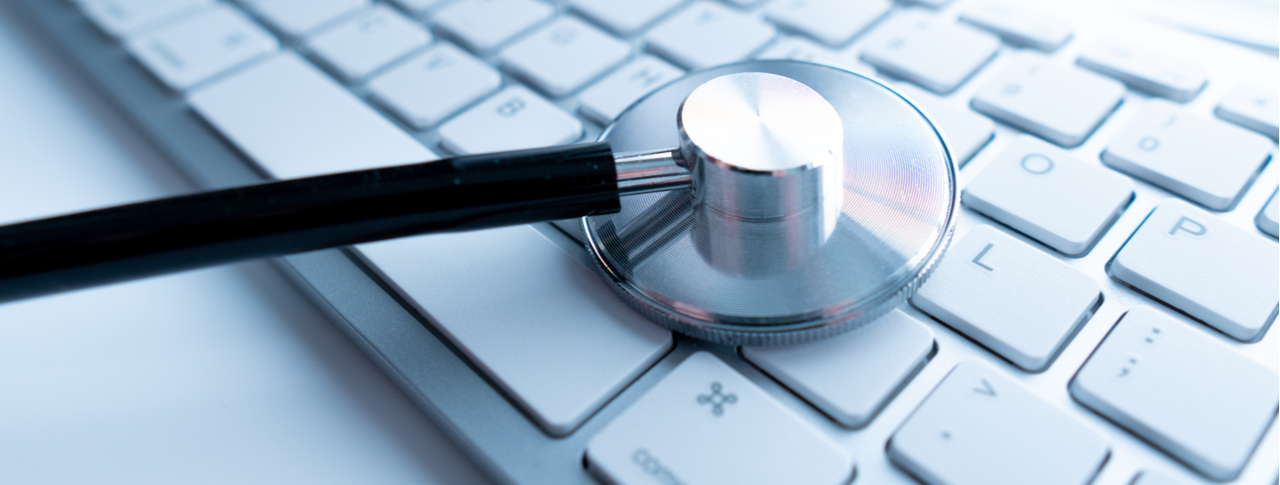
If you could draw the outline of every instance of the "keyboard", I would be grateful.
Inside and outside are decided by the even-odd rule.
[[[739,348],[711,344],[671,333],[628,309],[591,270],[575,221],[395,240],[281,258],[276,263],[493,481],[521,483],[1137,484],[1278,483],[1278,340],[1275,322],[1280,281],[1277,242],[1277,60],[1275,54],[1149,22],[1111,2],[816,0],[393,0],[19,0],[14,3],[175,163],[208,188],[435,159],[444,156],[592,141],[633,101],[689,71],[750,59],[792,59],[840,67],[881,82],[913,102],[937,126],[957,166],[962,210],[949,252],[909,304],[847,334],[798,346]]]

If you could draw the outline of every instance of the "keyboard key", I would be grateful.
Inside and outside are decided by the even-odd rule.
[[[673,347],[671,332],[645,319],[617,299],[597,275],[530,226],[521,226],[474,232],[424,236],[360,245],[358,250],[394,288],[493,381],[527,411],[547,433],[557,436],[567,435]],[[431,254],[449,257],[422,257]]]
[[[766,483],[847,484],[853,475],[854,462],[834,441],[794,414],[737,372],[709,353],[701,351],[691,355],[590,440],[585,451],[588,470],[608,484],[631,485],[705,483]]]
[[[1222,481],[1234,479],[1240,472],[1277,413],[1280,376],[1193,328],[1146,307],[1137,307],[1123,316],[1070,383],[1069,391],[1076,400],[1178,459],[1209,478]]]
[[[1101,157],[1106,164],[1169,190],[1211,209],[1224,210],[1232,206],[1269,158],[1273,143],[1267,138],[1220,121],[1196,116],[1182,111],[1178,106],[1163,100],[1152,100],[1109,142]]]
[[[391,0],[396,4],[413,15],[422,15],[437,7],[444,5],[451,0]]]
[[[1157,472],[1149,471],[1142,471],[1139,475],[1134,478],[1130,485],[1185,485],[1184,483],[1173,479]]]
[[[995,125],[991,120],[966,109],[954,108],[936,97],[910,85],[900,85],[893,87],[906,97],[918,108],[927,115],[942,136],[957,168],[962,167],[983,147],[994,137]]]
[[[432,126],[466,106],[499,88],[502,78],[496,70],[451,44],[441,43],[375,78],[367,86],[376,102],[386,107],[411,126],[421,130]]]
[[[247,4],[274,27],[286,35],[293,37],[301,37],[356,11],[369,4],[369,0],[253,0]]]
[[[677,64],[689,69],[700,69],[743,59],[772,39],[775,33],[774,28],[751,15],[735,11],[721,5],[704,1],[698,1],[652,28],[646,37],[649,48]]]
[[[856,2],[850,2],[846,0],[777,0],[766,7],[765,14],[769,19],[794,31],[801,33],[831,46],[838,46],[847,42],[874,22],[887,14],[892,7],[892,2],[888,0],[864,0]]]
[[[1152,212],[1111,261],[1108,268],[1113,277],[1241,341],[1254,341],[1276,316],[1280,288],[1275,271],[1280,264],[1276,243],[1226,223],[1206,212],[1177,199],[1166,199]]]
[[[975,227],[961,240],[952,247],[927,282],[911,300],[913,305],[974,340],[1023,369],[1034,372],[1045,369],[1094,310],[1101,299],[1101,287],[1095,280],[1058,260],[989,226],[981,225]]]
[[[500,58],[504,65],[522,75],[553,96],[558,97],[568,94],[625,60],[631,51],[629,45],[573,17],[562,17],[556,21],[516,42],[501,53]]]
[[[1268,202],[1255,218],[1255,222],[1259,229],[1273,237],[1280,237],[1280,222],[1278,222],[1280,209],[1278,209],[1277,192],[1273,190],[1273,194]]]
[[[85,15],[104,32],[115,37],[121,37],[157,23],[174,18],[212,4],[213,0],[83,0],[78,3]]]
[[[431,39],[430,34],[418,23],[410,20],[386,6],[378,5],[354,16],[333,27],[318,33],[308,41],[308,45],[324,62],[333,67],[348,81],[356,81],[364,78],[376,70],[427,44]]]
[[[860,62],[850,59],[838,52],[805,38],[797,37],[781,37],[755,56],[758,59],[788,59],[823,64],[853,71],[865,76],[874,78],[874,69],[866,66],[859,66]]]
[[[459,40],[476,51],[485,52],[492,50],[515,36],[532,28],[553,15],[554,9],[550,5],[534,0],[464,0],[445,7],[436,14],[433,19],[440,27]]]
[[[1061,146],[1072,147],[1079,145],[1109,116],[1122,101],[1125,90],[1123,85],[1113,80],[1082,70],[1054,65],[1046,59],[1030,56],[1019,56],[980,90],[972,102],[973,108],[1006,123],[1013,125]]]
[[[621,35],[629,36],[638,32],[641,28],[682,3],[684,0],[656,0],[634,1],[600,0],[570,0],[569,4],[577,12]]]
[[[902,3],[927,7],[933,9],[938,9],[950,3],[953,0],[904,0]]]
[[[908,10],[889,19],[868,38],[861,58],[887,74],[907,80],[937,93],[945,94],[954,90],[994,56],[1000,47],[1000,41],[996,37],[968,26],[950,22],[918,10]]]
[[[581,122],[522,86],[514,85],[507,88],[442,125],[439,131],[445,148],[455,153],[461,154],[493,152],[567,144],[578,140],[582,134]]]
[[[190,94],[187,100],[197,113],[267,172],[277,178],[293,178],[319,174],[425,161],[437,158],[434,154],[314,67],[291,53],[285,53],[224,78]]]
[[[1207,82],[1207,75],[1204,69],[1196,65],[1135,45],[1124,44],[1116,41],[1104,41],[1093,44],[1077,60],[1078,64],[1124,82],[1135,89],[1181,102],[1185,102],[1194,98]]]
[[[1215,109],[1214,114],[1224,120],[1231,122],[1275,139],[1280,135],[1280,101],[1275,90],[1269,90],[1252,86],[1245,86],[1241,85],[1232,90]]]
[[[928,360],[934,346],[933,333],[927,326],[899,310],[895,310],[872,323],[838,336],[807,344],[776,347],[742,347],[743,357],[792,390],[830,417],[846,427],[859,428],[866,426],[897,392]]]
[[[1033,137],[1021,136],[985,168],[963,191],[962,198],[964,204],[1068,256],[1080,256],[1086,253],[1133,200],[1133,184],[1128,178],[1099,166],[1082,162],[1061,149]]]
[[[277,50],[279,45],[275,38],[252,22],[239,12],[225,6],[217,6],[162,27],[129,38],[125,44],[130,53],[172,90],[184,90],[210,78]]]
[[[1057,51],[1072,35],[1072,28],[1068,23],[1052,15],[1036,10],[999,1],[987,1],[962,11],[959,19],[998,35],[1008,42],[1048,52]]]
[[[890,439],[887,449],[890,460],[930,485],[1087,485],[1109,457],[1108,446],[1097,434],[1020,387],[1017,383],[986,365],[975,362],[962,362],[953,369]]]
[[[636,100],[655,89],[683,75],[683,71],[653,56],[643,55],[584,91],[578,98],[581,103],[581,112],[586,116],[602,124],[608,124]]]

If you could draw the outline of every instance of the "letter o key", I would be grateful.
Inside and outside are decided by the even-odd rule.
[[[1038,175],[1048,173],[1053,169],[1054,165],[1052,160],[1044,155],[1036,154],[1030,154],[1021,159],[1020,163],[1023,169],[1030,173]]]

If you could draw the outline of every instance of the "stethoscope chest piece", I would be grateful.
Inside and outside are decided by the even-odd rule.
[[[954,167],[939,133],[915,107],[885,86],[847,71],[794,61],[756,61],[701,71],[661,88],[629,108],[600,136],[618,152],[658,152],[668,148],[692,175],[692,188],[623,197],[621,212],[584,218],[581,226],[594,261],[621,298],[646,316],[677,331],[701,339],[736,345],[774,345],[805,342],[849,330],[871,321],[905,301],[924,280],[947,247],[954,227],[957,196]]]

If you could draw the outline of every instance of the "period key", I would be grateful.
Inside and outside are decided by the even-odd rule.
[[[1109,455],[1108,446],[1097,433],[1024,389],[1011,379],[985,364],[968,361],[958,364],[893,435],[887,447],[890,460],[929,485],[1084,485],[1090,483]]]

